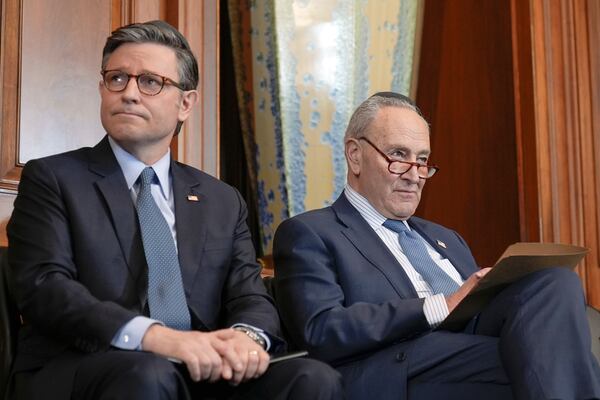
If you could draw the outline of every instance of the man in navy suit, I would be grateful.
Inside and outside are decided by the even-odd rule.
[[[430,153],[429,127],[411,100],[395,92],[376,93],[360,105],[351,118],[345,135],[345,153],[348,169],[347,187],[332,206],[300,215],[285,221],[277,230],[274,243],[276,297],[283,320],[295,344],[308,349],[313,356],[329,362],[342,373],[350,399],[578,399],[600,399],[600,369],[590,350],[590,339],[581,284],[576,274],[565,268],[552,268],[530,275],[506,288],[460,333],[435,329],[490,269],[479,270],[466,243],[456,232],[414,216],[424,184],[438,169],[428,164]]]
[[[172,139],[188,116],[197,100],[198,66],[186,40],[176,29],[161,21],[124,26],[110,35],[103,50],[102,79],[99,84],[102,123],[108,135],[93,148],[85,148],[29,162],[24,169],[8,230],[9,245],[8,254],[16,300],[23,319],[13,371],[14,397],[21,399],[197,399],[212,398],[269,399],[336,399],[341,395],[340,374],[322,362],[302,358],[269,366],[269,354],[283,350],[277,312],[262,283],[246,221],[246,207],[238,191],[200,171],[172,160],[169,148]],[[73,84],[66,75],[64,84]]]

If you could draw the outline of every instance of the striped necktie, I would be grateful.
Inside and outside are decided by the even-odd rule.
[[[393,231],[398,233],[398,240],[402,250],[414,268],[430,286],[435,294],[442,293],[447,296],[455,292],[460,287],[457,283],[435,263],[430,256],[422,239],[414,232],[409,229],[403,221],[387,219],[383,224],[383,226]]]

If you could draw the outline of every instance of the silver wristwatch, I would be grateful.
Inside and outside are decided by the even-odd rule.
[[[259,345],[264,349],[266,349],[266,342],[265,340],[256,330],[246,326],[235,326],[233,329],[244,333],[251,339]]]

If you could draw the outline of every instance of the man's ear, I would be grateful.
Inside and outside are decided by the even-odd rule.
[[[194,105],[198,102],[199,98],[199,94],[197,90],[191,90],[183,92],[178,116],[178,120],[183,122],[188,118],[192,110]]]
[[[360,172],[362,161],[362,149],[358,144],[358,140],[350,138],[346,140],[345,145],[345,153],[349,169],[352,174],[358,176]]]

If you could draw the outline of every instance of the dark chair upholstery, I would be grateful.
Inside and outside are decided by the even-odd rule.
[[[10,292],[8,280],[8,273],[6,251],[6,247],[0,247],[0,360],[1,364],[0,369],[0,399],[6,398],[5,394],[10,376],[10,371],[16,344],[17,331],[20,325],[20,318]]]
[[[259,264],[261,267],[261,275],[263,278],[268,277],[273,277],[274,275],[274,266],[273,255],[269,254],[258,258],[257,260]]]
[[[281,331],[282,337],[287,343],[287,351],[289,352],[303,350],[293,345],[290,339],[290,336],[282,320],[281,315],[279,315],[281,323]],[[268,294],[275,300],[276,298],[275,288],[273,279],[274,279],[272,275],[263,275],[263,282],[266,288]],[[280,314],[279,308],[277,308],[277,312]]]
[[[587,314],[590,327],[592,342],[592,351],[599,363],[600,363],[600,311],[592,307],[588,306],[587,309]]]
[[[274,286],[273,277],[271,276],[263,276],[263,278],[262,279],[268,294],[274,299],[277,297],[275,297]]]

